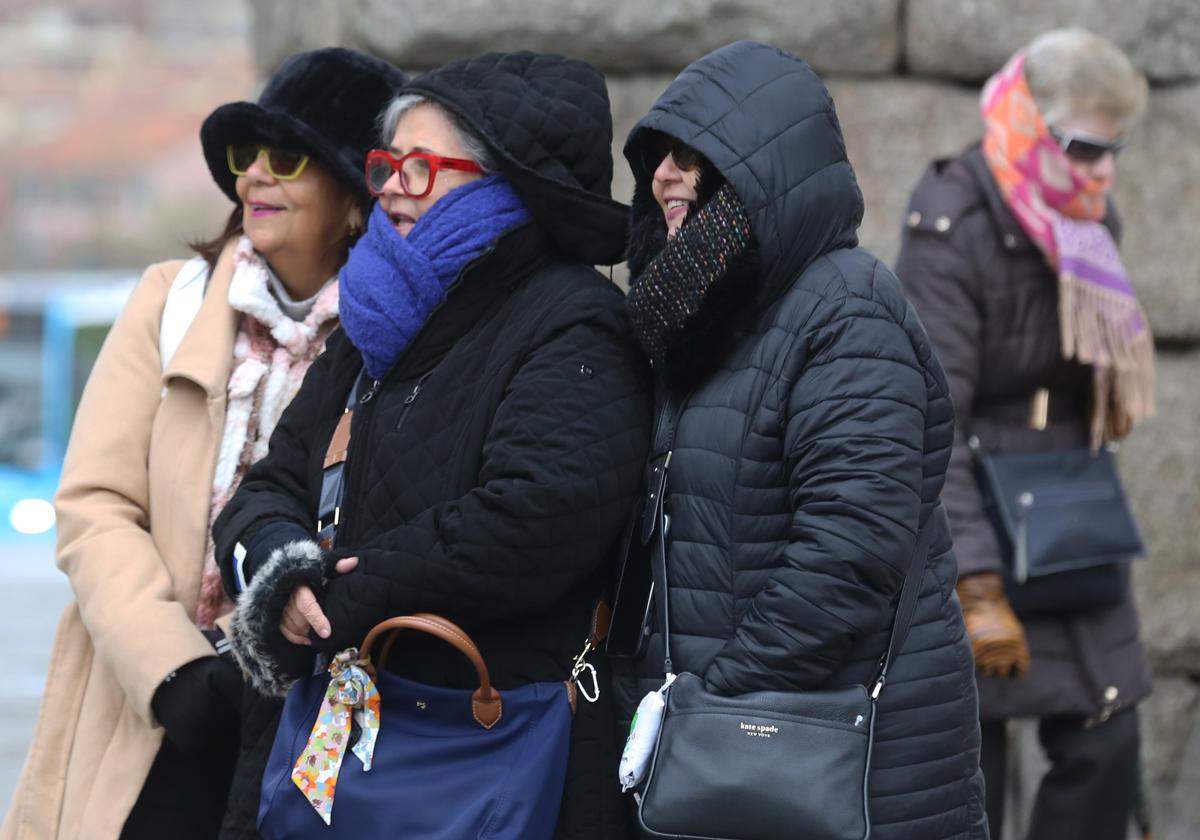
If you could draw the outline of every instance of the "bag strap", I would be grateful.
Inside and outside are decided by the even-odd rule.
[[[909,632],[924,575],[925,564],[930,550],[934,531],[932,523],[935,514],[931,513],[924,525],[919,528],[915,547],[909,562],[893,622],[888,648],[880,663],[879,672],[871,692],[872,700],[877,699],[886,681],[886,675],[888,667],[901,650]]]
[[[353,416],[363,378],[361,372],[349,392],[344,412],[340,417],[329,442],[323,463],[322,480],[317,513],[317,541],[321,548],[327,551],[333,547],[336,530],[340,523],[340,516],[345,487],[345,463],[348,457]]]
[[[675,431],[687,401],[686,397],[669,394],[657,419],[654,435],[654,454],[649,466],[648,494],[644,515],[642,535],[644,545],[654,540],[651,552],[654,598],[663,638],[664,659],[663,670],[668,679],[674,674],[670,651],[670,632],[667,563],[667,538],[669,531],[669,514],[666,508],[667,475],[673,450]],[[918,532],[916,543],[907,567],[891,630],[888,647],[881,659],[871,692],[872,700],[877,699],[886,681],[887,669],[902,648],[909,632],[934,531],[932,513]]]
[[[654,541],[651,547],[651,563],[653,579],[653,596],[663,638],[663,671],[669,680],[674,674],[670,648],[669,593],[666,567],[669,518],[666,508],[667,476],[673,450],[675,431],[687,401],[686,397],[669,392],[656,421],[654,434],[652,458],[648,466],[647,495],[640,536],[644,545]]]
[[[162,372],[166,371],[203,302],[209,275],[209,264],[202,258],[198,256],[190,259],[181,266],[168,291],[163,310],[160,324],[159,347]]]

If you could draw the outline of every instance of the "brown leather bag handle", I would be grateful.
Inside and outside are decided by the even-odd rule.
[[[440,616],[430,613],[417,613],[411,615],[395,617],[381,622],[371,629],[365,638],[360,649],[360,655],[366,659],[378,635],[390,630],[409,629],[425,632],[446,641],[467,656],[477,673],[481,685],[472,694],[472,711],[477,722],[485,729],[491,729],[502,717],[502,701],[500,693],[491,685],[488,671],[481,654],[472,640],[459,626]],[[385,665],[394,637],[387,641],[375,667],[382,669]]]

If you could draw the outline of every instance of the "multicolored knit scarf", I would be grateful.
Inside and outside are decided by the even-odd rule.
[[[1092,448],[1125,435],[1134,424],[1154,413],[1154,348],[1149,326],[1108,229],[1100,221],[1106,213],[1107,186],[1078,175],[1046,126],[1024,76],[1025,53],[1019,52],[985,86],[980,100],[985,126],[982,152],[1007,206],[1058,274],[1060,323],[1063,357],[1092,365],[1095,375],[1091,429]]]
[[[701,308],[712,287],[725,276],[734,260],[745,252],[752,241],[750,221],[738,196],[729,184],[724,184],[668,242],[663,249],[631,283],[627,304],[635,334],[655,370],[662,374],[671,345]]]

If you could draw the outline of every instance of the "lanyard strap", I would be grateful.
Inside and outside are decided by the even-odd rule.
[[[655,605],[663,638],[664,672],[669,678],[673,673],[670,645],[669,596],[667,570],[669,519],[666,500],[668,470],[671,462],[676,428],[687,400],[672,394],[667,397],[657,419],[654,436],[654,454],[648,466],[647,497],[643,513],[642,542],[651,546],[651,561]],[[919,528],[915,547],[909,561],[891,629],[888,647],[881,659],[871,692],[872,700],[877,699],[886,681],[887,668],[902,648],[910,629],[933,533],[932,516]]]

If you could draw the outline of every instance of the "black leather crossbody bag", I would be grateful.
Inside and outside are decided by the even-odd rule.
[[[876,701],[885,684],[888,665],[904,644],[912,618],[933,530],[928,523],[920,531],[901,592],[887,652],[881,660],[870,690],[864,685],[804,692],[766,691],[727,697],[708,692],[701,677],[688,673],[677,674],[667,692],[665,712],[646,780],[639,792],[639,823],[653,837],[681,840],[861,840],[869,836],[868,780]],[[672,440],[682,404],[673,398],[660,416],[641,535],[650,548],[655,607],[663,637],[665,674],[672,675],[667,577],[668,512],[665,498]]]
[[[1085,448],[1026,452],[987,453],[974,436],[969,442],[978,466],[977,472],[984,504],[1006,554],[1006,591],[1015,612],[1022,615],[1075,612],[1115,605],[1127,596],[1125,563],[1146,553],[1111,453],[1105,449],[1096,454]]]

